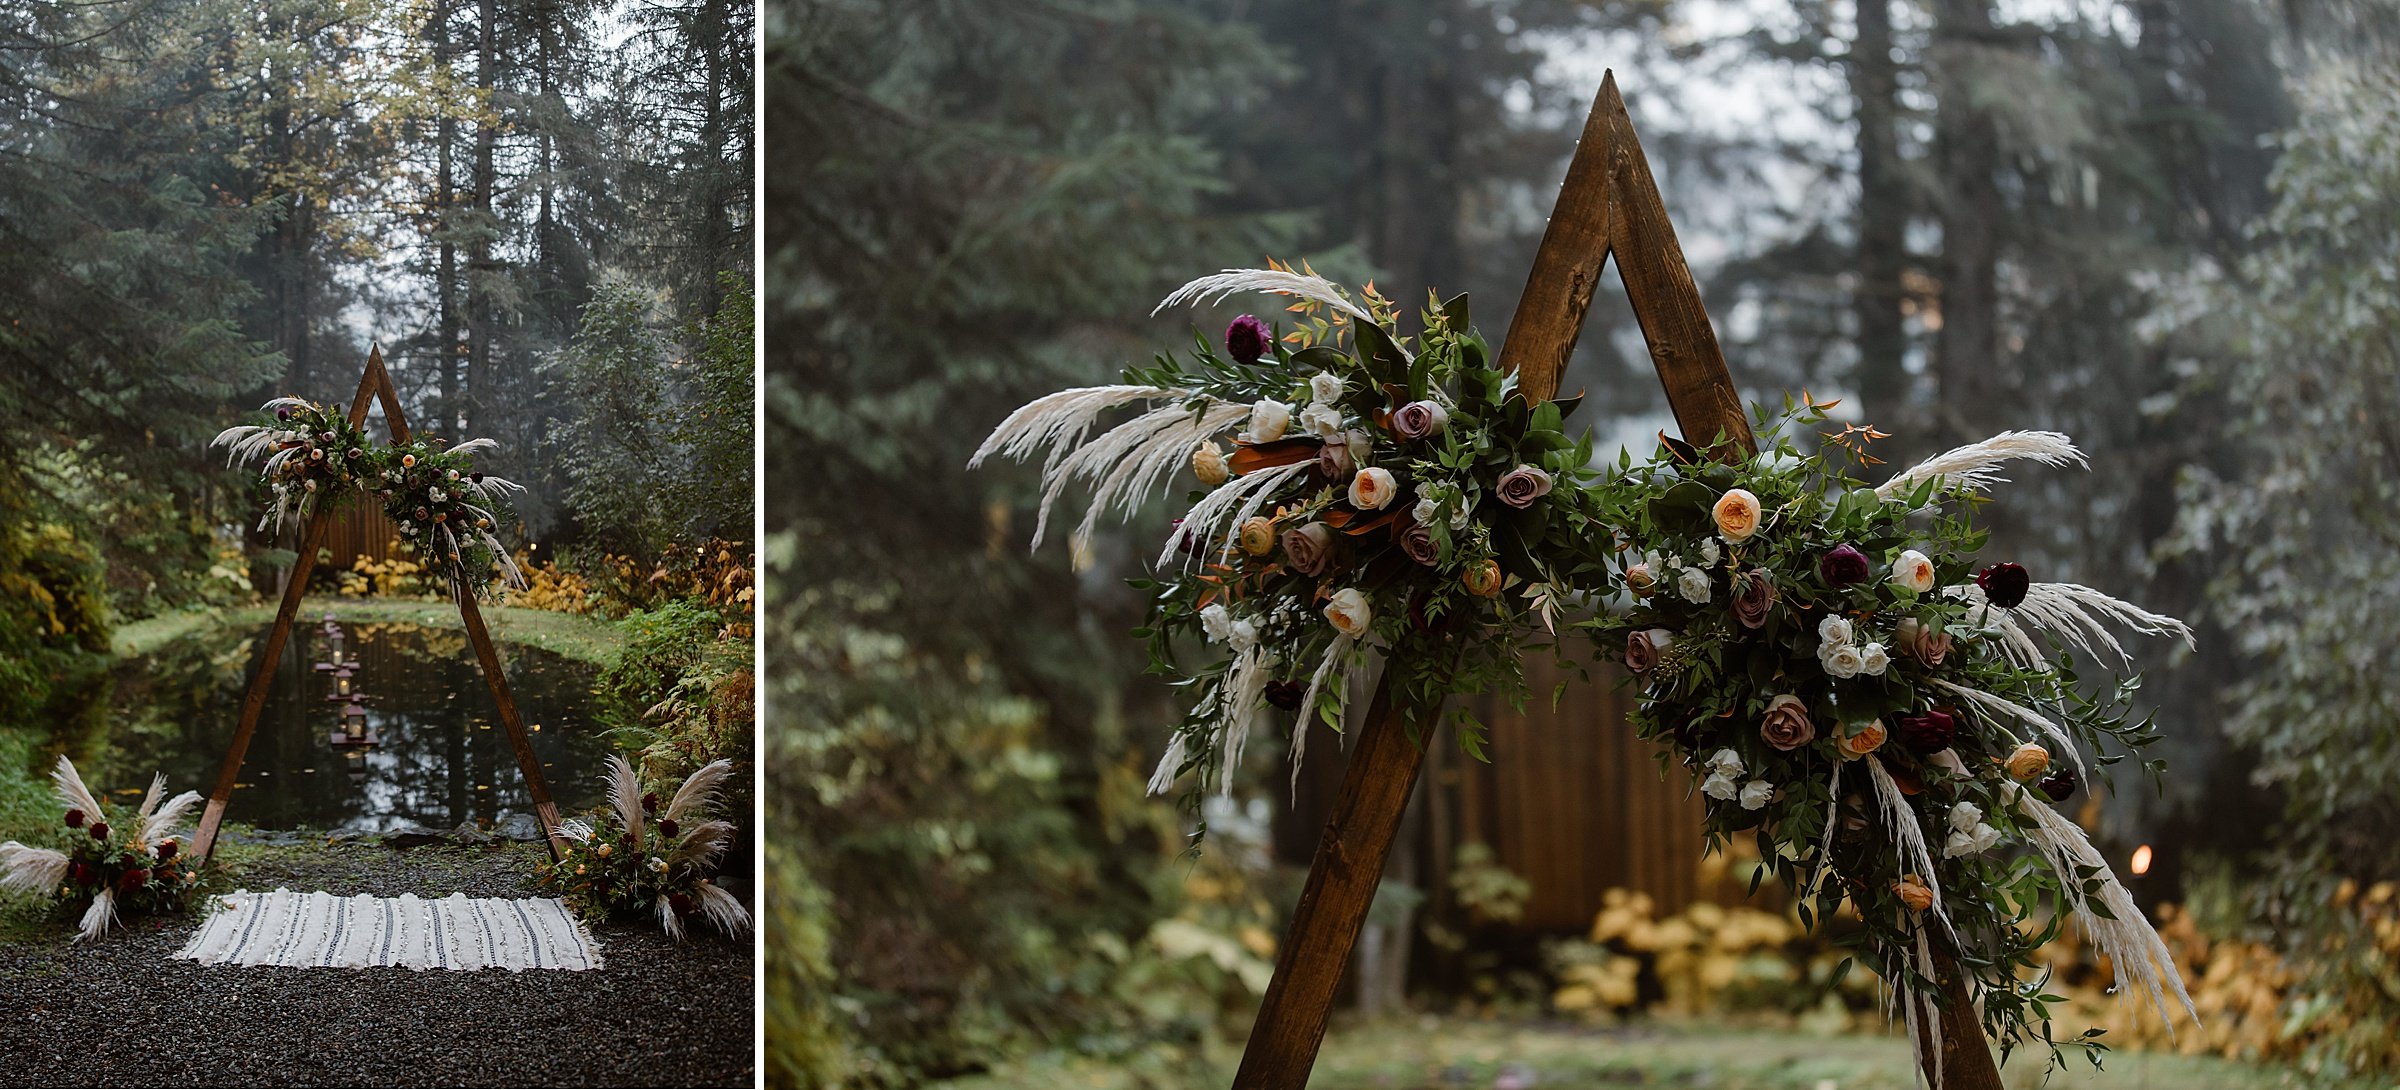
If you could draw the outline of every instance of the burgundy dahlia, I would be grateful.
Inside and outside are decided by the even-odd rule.
[[[156,852],[157,858],[163,861],[173,859],[179,851],[179,843],[171,838],[161,842],[157,847]]]
[[[2024,601],[2030,586],[2030,576],[2021,565],[2014,563],[2003,563],[1984,568],[1976,577],[1976,582],[1992,605],[2012,609]]]
[[[80,861],[70,863],[69,874],[70,881],[78,887],[91,885],[96,876],[90,866]]]
[[[2038,781],[2037,786],[2042,793],[2054,802],[2062,802],[2074,794],[2078,786],[2076,774],[2071,766],[2062,765],[2050,774]]]
[[[120,878],[119,887],[121,891],[131,891],[140,889],[149,879],[150,873],[147,869],[135,868],[124,873]]]
[[[1898,740],[1909,749],[1920,754],[1931,754],[1950,747],[1957,734],[1957,723],[1951,714],[1940,710],[1930,710],[1919,715],[1898,717],[1895,735]]]
[[[1275,680],[1267,683],[1264,688],[1265,699],[1274,707],[1287,711],[1294,711],[1299,709],[1306,694],[1306,686],[1296,680]]]
[[[1825,582],[1833,586],[1844,586],[1865,580],[1870,572],[1870,562],[1863,552],[1849,544],[1842,544],[1826,553],[1820,561],[1820,573]]]
[[[646,792],[642,798],[642,806],[645,812],[655,811],[659,803],[659,798],[656,792]]]
[[[1225,344],[1228,352],[1238,361],[1244,364],[1255,364],[1271,347],[1272,339],[1269,330],[1261,320],[1251,315],[1242,315],[1233,320],[1226,329]]]
[[[64,824],[69,828],[80,828],[84,823],[86,816],[80,808],[67,810],[64,815]]]
[[[695,906],[690,897],[682,893],[674,893],[669,895],[670,906],[678,916],[687,916],[693,913]]]
[[[106,822],[93,822],[89,829],[90,835],[96,840],[105,842],[108,838],[110,827]]]
[[[671,818],[662,818],[658,823],[658,831],[663,838],[673,840],[679,833],[679,823]]]

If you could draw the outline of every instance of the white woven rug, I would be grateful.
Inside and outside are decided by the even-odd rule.
[[[430,900],[411,895],[389,898],[366,895],[339,897],[326,892],[300,893],[279,889],[270,893],[238,892],[211,898],[213,910],[198,932],[173,958],[216,964],[349,968],[395,966],[414,970],[543,969],[586,970],[601,966],[597,944],[559,900],[470,898],[461,893]]]

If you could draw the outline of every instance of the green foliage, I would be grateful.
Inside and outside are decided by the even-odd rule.
[[[2400,718],[2390,698],[2400,665],[2400,441],[2387,424],[2400,417],[2400,279],[2391,256],[2400,250],[2400,84],[2388,73],[2335,68],[2314,86],[2273,179],[2277,200],[2256,253],[2216,297],[2215,317],[2243,347],[2245,360],[2224,387],[2244,441],[2239,475],[2191,474],[2184,491],[2183,549],[2218,564],[2216,619],[2250,660],[2252,673],[2231,687],[2229,734],[2257,754],[2256,778],[2280,789],[2287,806],[2253,906],[2258,920],[2309,977],[2319,1012],[2294,1010],[2294,1019],[2350,1010],[2352,1031],[2326,1041],[2315,1057],[2327,1071],[2400,1071],[2400,999],[2389,987],[2400,968],[2355,930],[2336,888],[2400,880],[2400,795]]]
[[[755,506],[754,459],[756,451],[754,297],[745,279],[729,272],[718,277],[723,298],[718,311],[695,324],[688,339],[697,346],[692,358],[688,403],[673,422],[669,434],[686,452],[683,475],[676,491],[686,512],[685,532],[695,536],[747,540],[753,531]]]
[[[756,722],[750,643],[745,634],[731,639],[725,617],[701,601],[678,600],[647,610],[634,612],[613,624],[624,643],[622,652],[602,672],[595,685],[601,719],[609,725],[615,743],[631,752],[646,778],[673,782],[715,759],[735,761],[737,776],[728,794],[728,813],[751,814],[756,778],[750,774]]]

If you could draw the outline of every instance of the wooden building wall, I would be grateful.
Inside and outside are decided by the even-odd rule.
[[[1662,777],[1653,746],[1636,738],[1626,719],[1636,697],[1630,688],[1616,688],[1619,671],[1602,664],[1585,683],[1541,656],[1525,664],[1531,697],[1521,715],[1496,698],[1483,698],[1476,712],[1489,728],[1488,764],[1478,763],[1448,746],[1429,771],[1442,797],[1433,804],[1435,859],[1445,872],[1455,846],[1480,841],[1493,849],[1497,862],[1527,879],[1533,892],[1518,931],[1575,932],[1589,928],[1608,888],[1621,887],[1649,893],[1662,914],[1676,911],[1703,895],[1698,882],[1701,807],[1687,772],[1670,767]],[[1562,679],[1571,683],[1554,710],[1548,699]]]
[[[319,566],[320,571],[334,572],[350,570],[356,558],[362,555],[378,562],[390,559],[397,551],[397,528],[376,503],[363,499],[355,499],[337,511],[327,533]]]

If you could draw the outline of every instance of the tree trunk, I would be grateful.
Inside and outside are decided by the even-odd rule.
[[[438,403],[434,431],[445,435],[459,429],[462,414],[460,341],[461,323],[457,293],[458,259],[452,216],[456,200],[453,155],[457,134],[456,122],[446,107],[436,124],[437,160],[434,206],[438,250],[436,280],[437,330],[435,366],[438,378]],[[434,65],[442,73],[448,74],[452,51],[450,32],[451,7],[448,0],[437,0],[431,24]]]
[[[493,244],[499,221],[494,206],[497,118],[491,115],[491,97],[496,87],[496,0],[478,0],[477,86],[483,93],[486,114],[477,124],[471,181],[475,223],[468,264],[467,321],[470,340],[467,381],[467,417],[481,417],[495,397],[495,310],[490,281],[497,274]]]
[[[1898,74],[1888,0],[1860,0],[1856,16],[1857,32],[1848,69],[1858,131],[1860,199],[1854,269],[1860,280],[1852,300],[1859,357],[1858,388],[1869,419],[1882,421],[1893,432],[1909,434],[1909,378],[1904,365],[1907,345],[1902,308],[1906,260],[1905,228],[1909,215],[1908,196],[1897,148],[1896,130]]]
[[[1934,34],[1944,70],[1937,84],[1939,95],[1938,138],[1941,172],[1945,181],[1939,352],[1940,401],[1949,415],[1945,438],[1960,442],[1987,434],[1983,410],[2001,390],[1997,272],[2000,221],[2004,213],[1997,178],[2001,165],[1996,126],[1989,112],[1973,105],[1974,53],[1995,39],[1989,0],[1939,0]]]

